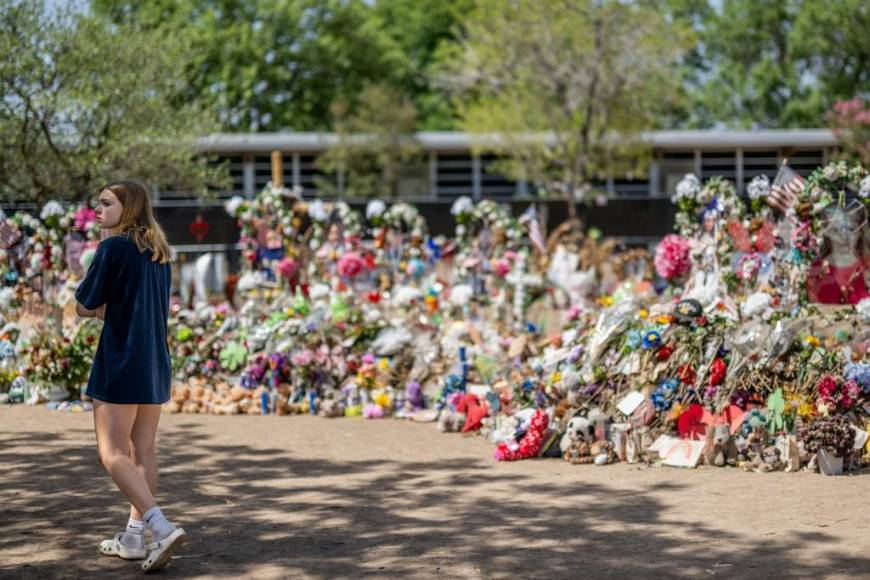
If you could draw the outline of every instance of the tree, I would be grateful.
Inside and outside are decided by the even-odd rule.
[[[152,185],[204,192],[208,184],[221,185],[225,174],[194,151],[194,138],[207,133],[214,127],[209,113],[194,104],[177,104],[186,83],[184,69],[187,47],[183,40],[122,28],[109,29],[93,18],[61,9],[46,11],[40,2],[4,2],[0,8],[0,53],[15,56],[0,61],[0,148],[0,189],[6,199],[44,201],[50,198],[80,200],[97,193],[96,187],[116,178],[137,178]]]
[[[475,5],[475,0],[376,0],[372,5],[374,17],[378,26],[390,37],[403,52],[408,61],[405,73],[396,80],[396,86],[411,97],[418,112],[418,129],[423,130],[443,130],[456,128],[456,112],[450,100],[444,98],[443,93],[433,85],[430,72],[437,61],[438,48],[442,43],[454,41],[462,18]]]
[[[867,31],[870,27],[870,6],[862,0],[729,0],[696,23],[703,49],[702,70],[689,88],[693,95],[686,110],[696,112],[685,117],[701,125],[717,124],[735,127],[817,127],[824,125],[824,114],[837,100],[847,100],[870,91],[870,45],[867,41]]]
[[[332,181],[318,180],[317,187],[323,194],[338,193],[352,197],[368,196],[395,197],[398,193],[398,184],[401,167],[419,159],[421,150],[413,135],[417,122],[416,109],[409,97],[391,86],[381,84],[367,86],[360,97],[360,108],[354,113],[349,115],[346,103],[339,101],[333,104],[334,122],[338,142],[327,150],[318,160],[318,166],[328,174],[342,173],[345,180],[340,192]]]
[[[646,148],[638,138],[639,132],[654,125],[656,114],[678,86],[673,65],[688,40],[657,11],[647,5],[609,0],[554,0],[544,3],[531,0],[481,0],[464,21],[461,42],[443,49],[441,83],[456,96],[462,126],[467,132],[498,135],[477,147],[506,156],[500,169],[510,176],[542,184],[557,183],[565,192],[571,216],[576,215],[574,197],[595,179],[636,167]]]
[[[168,36],[183,36],[190,41],[192,57],[188,67],[191,79],[187,98],[202,100],[219,110],[222,127],[227,131],[330,130],[330,104],[342,98],[353,111],[365,85],[374,81],[396,84],[408,74],[408,60],[401,49],[372,17],[371,7],[360,0],[157,0],[142,3],[136,0],[93,0],[92,5],[97,14],[111,22],[148,30],[163,29]]]

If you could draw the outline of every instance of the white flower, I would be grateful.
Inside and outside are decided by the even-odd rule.
[[[766,175],[762,174],[752,179],[747,188],[747,193],[752,200],[766,198],[770,192],[770,183],[769,179]]]
[[[309,291],[309,296],[310,300],[315,301],[324,298],[328,297],[331,293],[331,288],[326,284],[320,283],[312,286]]]
[[[453,287],[451,291],[449,301],[455,306],[462,306],[468,303],[473,295],[474,291],[470,284],[461,284]]]
[[[237,217],[237,214],[240,207],[244,202],[244,198],[237,195],[232,197],[232,198],[225,202],[224,206],[228,214],[233,217]]]
[[[451,208],[451,214],[455,216],[463,215],[472,211],[473,207],[473,203],[471,199],[466,196],[462,196],[455,200]]]
[[[368,202],[366,209],[366,218],[370,220],[374,218],[382,215],[386,209],[386,203],[379,199],[375,199]]]
[[[838,163],[832,163],[823,168],[823,175],[827,180],[833,181],[846,176],[848,168],[845,162],[840,162]]]
[[[764,292],[758,292],[748,296],[742,306],[743,316],[750,317],[763,314],[769,307],[771,303],[771,296]]]
[[[455,230],[456,234],[457,237],[461,237],[465,235],[466,231],[466,227],[461,224],[456,226]]]
[[[866,324],[870,324],[870,298],[865,298],[859,302],[856,306],[856,310],[858,315],[859,320]]]
[[[677,184],[676,192],[671,199],[675,203],[682,199],[694,199],[700,191],[700,181],[696,175],[690,173],[685,175],[683,179]]]
[[[66,228],[70,227],[71,223],[71,219],[66,214],[65,216],[61,218],[59,223],[62,228]]]
[[[326,206],[322,200],[317,199],[309,203],[308,208],[308,212],[311,219],[317,222],[325,222],[329,216]]]
[[[409,306],[412,302],[422,300],[423,296],[422,292],[417,288],[410,286],[401,286],[396,292],[394,300],[397,305],[404,306]]]
[[[15,289],[10,287],[4,287],[0,292],[0,309],[7,310],[11,305],[15,297]]]
[[[263,275],[259,272],[247,272],[241,276],[237,284],[237,289],[242,292],[250,291],[258,287],[263,281]]]
[[[870,198],[870,174],[869,176],[864,177],[860,183],[859,196],[864,199]]]
[[[714,197],[713,192],[708,188],[702,188],[698,193],[696,199],[699,204],[703,205],[707,205],[713,201]]]
[[[44,205],[41,211],[40,216],[42,220],[45,220],[52,216],[59,215],[64,215],[65,212],[62,206],[59,202],[55,200],[51,200]]]

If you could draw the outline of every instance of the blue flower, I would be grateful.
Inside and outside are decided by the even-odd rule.
[[[854,380],[862,389],[866,393],[870,393],[870,364],[864,363],[860,363],[848,362],[845,366],[844,378],[848,381]]]
[[[661,345],[662,341],[661,333],[656,330],[648,330],[644,335],[642,342],[643,348],[647,350],[658,348]]]
[[[642,344],[643,336],[640,330],[631,330],[627,336],[626,345],[629,349],[634,350],[638,348]]]
[[[671,378],[661,381],[651,395],[652,402],[656,410],[660,412],[668,410],[671,406],[679,384],[679,380]]]
[[[0,342],[0,360],[13,357],[15,354],[15,350],[14,346],[9,340],[4,340]]]

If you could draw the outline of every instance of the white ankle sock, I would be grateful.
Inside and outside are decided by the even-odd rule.
[[[121,544],[129,548],[139,548],[144,546],[145,522],[131,518],[130,517],[125,531],[122,535],[120,539]]]
[[[152,533],[154,542],[159,542],[171,534],[176,528],[173,524],[168,521],[158,506],[154,506],[143,514],[145,523]]]

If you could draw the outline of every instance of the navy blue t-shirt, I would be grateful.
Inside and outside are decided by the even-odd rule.
[[[170,265],[152,261],[150,249],[140,252],[136,245],[123,234],[104,239],[99,245],[86,275],[75,294],[76,300],[90,311],[106,305],[104,324],[88,383],[86,394],[95,399],[111,403],[130,404],[163,404],[170,398],[171,364],[167,341],[167,324],[171,278]]]

